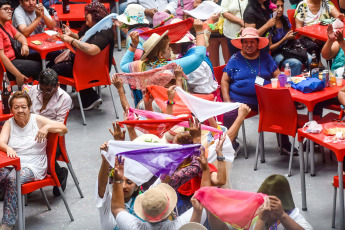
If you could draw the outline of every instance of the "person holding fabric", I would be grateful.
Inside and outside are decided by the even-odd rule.
[[[43,33],[46,27],[52,30],[55,25],[55,23],[42,3],[37,4],[37,0],[20,0],[20,5],[15,9],[12,22],[14,27],[18,29],[25,37],[36,34]]]
[[[269,48],[271,55],[275,61],[277,66],[285,67],[287,62],[291,68],[291,76],[295,76],[301,74],[303,66],[302,62],[295,58],[285,59],[282,52],[282,49],[287,42],[291,40],[296,39],[294,33],[291,29],[291,25],[287,17],[283,14],[284,10],[284,0],[278,0],[273,2],[277,5],[276,25],[272,29],[272,35],[270,38],[270,44]],[[311,55],[308,59],[310,64],[311,61]]]
[[[18,31],[11,25],[12,13],[12,9],[9,0],[0,0],[0,25],[3,29],[0,28],[0,58],[3,63],[7,73],[8,78],[11,82],[15,80],[18,86],[22,86],[24,82],[28,76],[38,79],[38,76],[42,68],[42,66],[40,62],[30,60],[20,59],[22,57],[16,57],[16,55],[11,40],[17,40],[22,44],[21,53],[23,57],[28,56],[29,52],[27,41],[24,35]]]
[[[248,0],[223,0],[221,4],[222,10],[222,14],[225,19],[223,27],[223,32],[227,39],[230,55],[232,55],[239,51],[237,48],[232,45],[231,40],[237,38],[237,34],[240,33],[244,26],[244,12],[247,6],[248,2]]]
[[[58,80],[58,74],[53,70],[49,68],[42,71],[39,76],[39,85],[33,86],[29,89],[28,94],[32,100],[31,113],[38,114],[52,120],[63,123],[65,121],[67,114],[71,108],[72,104],[72,100],[68,93],[61,89]],[[60,166],[55,159],[55,170],[60,182],[62,190],[65,191],[67,183],[68,169]],[[59,193],[58,187],[54,186],[53,191],[54,196],[60,196],[60,191]],[[56,160],[61,155],[61,151],[59,145],[57,147]]]
[[[113,183],[118,183],[118,181],[114,181],[115,178],[108,176],[113,173],[113,169],[102,154],[102,163],[99,171],[98,178],[96,185],[97,190],[96,195],[96,204],[99,211],[102,228],[104,230],[118,230],[119,228],[114,217],[111,212],[111,200],[117,197],[112,198],[112,189]],[[134,182],[128,178],[124,177],[122,183],[123,187],[123,193],[125,205],[125,209],[131,214],[134,214],[134,203],[136,198],[139,194],[140,187]],[[125,140],[125,131],[122,132],[120,127],[118,124],[114,124],[114,132],[112,133],[114,140],[121,141]],[[106,142],[100,147],[100,150],[108,151],[108,143]]]
[[[66,126],[62,123],[54,121],[39,115],[30,114],[30,109],[32,105],[31,99],[27,94],[17,90],[11,97],[9,101],[10,109],[13,117],[6,121],[0,133],[0,150],[7,153],[7,157],[11,158],[20,157],[21,167],[21,184],[44,179],[47,172],[47,163],[46,146],[47,144],[46,137],[48,133],[59,133],[59,135],[63,135],[68,132]],[[15,224],[16,219],[17,203],[16,174],[14,168],[6,168],[0,168],[0,183],[4,185],[5,191],[4,210],[1,228],[3,230],[11,230]]]
[[[245,28],[250,27],[256,28],[258,31],[259,36],[263,37],[267,37],[270,32],[271,28],[276,24],[276,18],[272,17],[272,10],[269,8],[270,2],[269,0],[248,0],[248,4],[244,12],[243,18],[244,17]]]
[[[233,45],[241,50],[232,56],[223,71],[223,75],[221,83],[221,89],[224,102],[239,102],[247,104],[251,109],[257,111],[258,109],[258,103],[255,88],[255,83],[262,85],[270,84],[270,78],[277,78],[280,72],[270,54],[266,52],[261,52],[260,50],[267,46],[269,42],[268,38],[264,38],[259,36],[258,30],[251,27],[247,27],[242,31],[242,35],[237,39],[231,41]],[[224,114],[224,126],[231,127],[233,123],[238,115],[238,111],[237,109]],[[282,135],[283,149],[284,153],[289,153],[291,146],[287,135]],[[233,143],[234,149],[238,148],[239,144],[235,139]]]
[[[196,38],[196,45],[195,52],[191,55],[187,57],[183,57],[176,60],[170,61],[171,53],[171,49],[169,45],[169,38],[167,35],[169,31],[166,31],[163,35],[159,36],[160,35],[154,33],[150,37],[143,45],[144,51],[145,51],[140,61],[132,61],[137,47],[139,43],[139,34],[135,31],[129,34],[132,40],[132,45],[126,52],[121,61],[120,65],[122,71],[126,73],[131,72],[141,72],[166,65],[167,64],[174,62],[182,67],[184,73],[189,74],[194,71],[198,68],[205,58],[206,52],[206,46],[205,39],[202,22],[197,19],[194,22],[194,27],[197,35]]]
[[[93,56],[98,54],[109,45],[110,46],[109,53],[109,72],[113,58],[114,36],[113,28],[106,29],[102,29],[92,34],[88,34],[88,39],[83,38],[89,30],[105,17],[108,15],[108,11],[102,3],[97,2],[93,2],[85,6],[85,24],[82,30],[77,33],[79,34],[74,33],[65,25],[65,34],[59,35],[62,41],[69,43],[72,47],[84,52],[85,53]],[[97,107],[102,103],[102,99],[98,95],[92,88],[87,88],[89,89],[81,90],[80,93],[81,99],[84,110],[89,110],[93,109]],[[69,60],[62,60],[56,63],[53,63],[47,66],[56,71],[59,75],[71,78],[73,78],[73,74],[74,56],[70,52]]]

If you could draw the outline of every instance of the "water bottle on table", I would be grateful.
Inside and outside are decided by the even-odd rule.
[[[61,24],[60,20],[57,15],[57,12],[54,12],[53,20],[55,23],[53,30],[59,33],[61,28],[60,27],[60,22]]]
[[[287,78],[286,79],[285,87],[291,87],[291,69],[288,62],[287,64],[286,62],[284,70],[284,74],[285,74]]]

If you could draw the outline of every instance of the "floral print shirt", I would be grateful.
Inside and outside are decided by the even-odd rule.
[[[307,26],[314,25],[320,22],[321,20],[330,18],[331,17],[330,13],[334,7],[334,5],[331,1],[327,0],[321,0],[321,6],[319,10],[315,16],[310,10],[307,4],[307,0],[302,0],[298,5],[296,9],[294,17],[302,21],[303,21],[303,26]]]

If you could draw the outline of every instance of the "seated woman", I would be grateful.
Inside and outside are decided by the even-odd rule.
[[[17,40],[22,44],[21,53],[22,56],[28,56],[29,52],[27,41],[24,35],[19,32],[11,25],[12,15],[11,1],[5,0],[0,0],[0,24],[2,28],[0,28],[0,58],[6,70],[8,78],[11,81],[15,80],[18,86],[24,85],[24,81],[28,79],[27,77],[33,77],[34,79],[38,79],[39,74],[42,68],[42,66],[40,62],[30,60],[20,59],[16,57],[14,49],[13,50],[11,39]],[[11,38],[8,37],[11,36]]]
[[[269,42],[267,38],[260,37],[258,31],[252,27],[248,27],[243,30],[242,35],[238,39],[234,39],[231,41],[233,45],[241,50],[232,56],[223,71],[223,75],[221,83],[221,89],[224,102],[239,102],[247,104],[252,110],[257,111],[258,109],[258,103],[255,88],[255,83],[262,81],[261,85],[269,84],[271,78],[277,78],[280,72],[271,56],[266,52],[260,52],[261,49],[267,46]],[[232,126],[238,114],[238,110],[237,109],[224,114],[224,125],[228,128]],[[282,135],[283,149],[284,153],[289,153],[291,145],[288,139],[288,136]],[[239,145],[234,139],[233,145],[234,149],[238,149]]]
[[[288,62],[291,69],[291,75],[294,76],[301,74],[303,65],[301,61],[295,58],[291,58],[287,59],[283,56],[282,50],[281,50],[288,41],[295,39],[295,35],[291,29],[291,25],[287,17],[283,14],[284,10],[284,0],[273,1],[277,6],[277,13],[275,26],[273,27],[272,34],[273,35],[270,39],[270,52],[278,67],[282,66],[283,68]],[[309,55],[310,60],[309,63],[311,62],[311,56]]]
[[[330,0],[302,0],[298,5],[296,9],[294,17],[295,17],[296,28],[307,26],[314,25],[320,22],[321,20],[331,18],[331,17],[336,18],[343,18],[343,13],[342,15]],[[320,53],[324,42],[319,41],[308,37],[302,37],[301,40],[302,45],[306,48],[308,53],[311,54],[314,50],[319,61],[320,59]]]
[[[30,114],[30,108],[32,104],[30,97],[25,93],[17,90],[11,97],[9,101],[10,109],[13,116],[10,120],[6,121],[0,134],[0,150],[6,152],[8,157],[12,158],[16,157],[20,157],[21,165],[21,185],[32,181],[41,180],[45,178],[47,171],[46,138],[48,133],[59,133],[59,135],[63,135],[68,132],[66,126],[62,123],[50,120],[40,115]],[[11,229],[15,224],[16,219],[17,203],[16,174],[14,169],[5,167],[6,168],[0,168],[0,184],[4,184],[5,193],[4,206],[4,212],[2,222],[0,229],[6,230]]]
[[[98,2],[93,2],[85,6],[85,24],[83,29],[76,34],[70,31],[69,27],[65,27],[66,34],[60,35],[62,41],[66,42],[70,44],[75,48],[80,50],[89,55],[93,56],[98,54],[105,48],[110,44],[109,55],[109,65],[110,67],[113,59],[114,35],[113,28],[108,29],[99,31],[94,34],[84,42],[81,41],[82,38],[88,30],[94,26],[98,22],[108,15],[108,12],[104,5]],[[84,110],[89,110],[95,108],[101,104],[102,100],[95,91],[91,88],[88,89],[82,90],[81,89],[80,94],[83,107]],[[73,78],[73,73],[74,57],[72,54],[71,59],[72,60],[59,62],[50,66],[54,70],[60,75],[67,77]]]

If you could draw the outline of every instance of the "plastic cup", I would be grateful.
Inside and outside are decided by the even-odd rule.
[[[343,78],[341,77],[336,77],[336,82],[337,86],[342,86],[342,84]]]
[[[277,88],[278,86],[278,79],[274,78],[270,80],[272,81],[271,82],[272,88]]]
[[[279,76],[278,74],[278,78],[280,86],[281,87],[285,87],[285,85],[287,81],[287,76],[284,74],[280,74]]]

